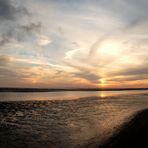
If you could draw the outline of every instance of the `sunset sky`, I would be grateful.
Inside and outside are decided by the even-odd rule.
[[[0,0],[0,87],[37,87],[60,88],[96,88],[103,87],[108,88],[131,87],[148,87],[148,0]]]

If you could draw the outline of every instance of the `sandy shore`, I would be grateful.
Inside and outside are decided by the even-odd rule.
[[[132,119],[128,122],[123,125],[116,133],[100,146],[98,147],[101,148],[138,148],[148,147],[148,109],[145,110],[141,111],[134,115]]]
[[[108,131],[114,135],[108,140],[102,144],[102,140],[106,139],[110,134],[101,132],[99,131],[103,130],[101,122],[104,118],[112,117],[102,123],[105,125],[110,123],[113,118],[117,122],[117,118],[124,116],[124,112],[120,112],[116,110],[113,110],[115,107],[116,100],[112,100],[112,102],[107,103],[108,105],[104,106],[104,100],[92,99],[85,99],[71,100],[41,101],[27,101],[1,102],[0,104],[1,108],[0,113],[0,148],[62,148],[94,148],[98,147],[107,148],[125,147],[123,148],[140,147],[147,147],[148,127],[148,110],[144,110],[137,113],[128,119],[124,125],[118,128],[117,132]],[[128,113],[128,108],[127,103],[125,98],[125,107],[127,107],[123,110]],[[105,106],[104,110],[108,114],[103,114],[101,109]],[[120,101],[116,106],[121,105]],[[144,102],[143,106],[148,102]],[[122,101],[122,107],[124,105]],[[127,117],[131,116],[132,112],[131,114]],[[135,102],[129,103],[131,104]],[[108,107],[106,110],[106,106]],[[111,99],[108,100],[111,101]],[[103,115],[103,117],[100,116]]]

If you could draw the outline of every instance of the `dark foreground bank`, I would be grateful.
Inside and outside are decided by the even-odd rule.
[[[98,147],[101,148],[138,148],[136,147],[141,148],[148,147],[148,109],[141,111],[136,114],[129,122],[124,124],[119,131],[110,138],[104,143],[100,146]]]

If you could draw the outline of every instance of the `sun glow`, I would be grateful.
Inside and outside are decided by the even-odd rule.
[[[100,97],[102,98],[106,97],[105,93],[101,92]]]
[[[100,79],[101,84],[104,84],[105,83],[105,79]]]
[[[100,82],[99,86],[103,87],[106,86],[106,82],[104,78],[103,78],[99,80],[101,81]]]
[[[123,48],[122,46],[123,46],[120,42],[114,41],[109,41],[111,40],[102,42],[98,48],[98,51],[100,55],[105,56],[116,56],[120,55]]]

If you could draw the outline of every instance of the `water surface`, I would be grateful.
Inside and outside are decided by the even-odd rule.
[[[94,96],[103,98],[111,96],[116,96],[123,95],[128,94],[126,95],[133,94],[143,94],[148,92],[148,90],[130,90],[128,91],[68,91],[50,92],[26,92],[28,93],[20,92],[0,92],[0,101],[19,101],[36,100],[69,100],[78,99],[84,97],[90,97]]]

